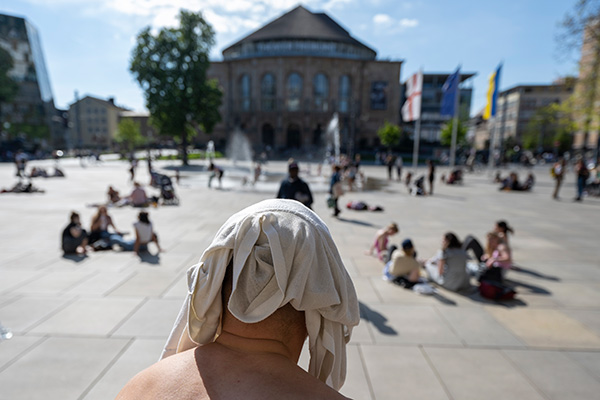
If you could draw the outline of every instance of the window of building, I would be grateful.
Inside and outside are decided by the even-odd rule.
[[[276,84],[274,74],[268,73],[263,76],[261,83],[261,107],[263,111],[275,111],[276,89]]]
[[[329,87],[329,82],[327,77],[324,74],[320,73],[315,76],[313,82],[313,93],[314,103],[316,111],[327,111],[328,107]]]
[[[290,111],[299,111],[301,107],[301,102],[303,81],[301,76],[297,73],[293,73],[288,76],[286,89],[287,93],[287,109]]]
[[[249,74],[244,74],[240,79],[239,93],[241,101],[240,107],[242,111],[250,111],[251,103],[251,83]]]
[[[338,110],[343,113],[349,112],[351,97],[351,81],[349,75],[341,75],[339,82],[339,103]]]

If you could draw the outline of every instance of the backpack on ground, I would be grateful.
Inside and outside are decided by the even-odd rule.
[[[479,289],[480,295],[485,298],[497,301],[502,301],[511,300],[515,298],[516,292],[510,287],[502,283],[497,281],[487,280],[483,280],[480,282]]]

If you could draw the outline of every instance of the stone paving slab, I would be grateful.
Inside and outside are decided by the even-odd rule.
[[[583,203],[573,203],[574,181],[572,172],[566,177],[559,202],[551,199],[552,184],[546,166],[535,169],[538,184],[531,193],[499,193],[487,174],[467,174],[463,186],[436,185],[436,194],[431,197],[410,197],[402,183],[387,182],[384,166],[364,166],[368,179],[383,186],[381,191],[348,192],[340,203],[356,200],[384,207],[384,212],[342,210],[341,218],[333,218],[326,206],[326,191],[315,190],[313,208],[327,223],[357,290],[361,309],[361,322],[354,330],[348,349],[348,377],[342,393],[356,399],[448,399],[515,398],[522,399],[595,398],[600,380],[600,268],[599,226],[600,199],[586,198]],[[207,189],[207,172],[182,169],[181,186],[175,186],[182,205],[148,209],[165,253],[141,258],[121,251],[91,253],[85,258],[62,258],[58,239],[72,209],[78,211],[87,226],[96,209],[87,205],[104,201],[109,184],[126,195],[131,189],[126,162],[106,162],[81,168],[76,160],[62,160],[68,178],[33,181],[47,193],[30,195],[2,194],[0,198],[0,323],[13,330],[14,338],[0,343],[0,399],[112,399],[131,376],[156,361],[187,290],[185,270],[196,262],[222,223],[233,213],[260,200],[273,197],[275,193],[262,187],[241,187],[239,181],[225,179],[223,190]],[[421,259],[436,254],[445,231],[455,231],[461,238],[470,233],[482,239],[497,219],[507,219],[516,230],[510,241],[518,269],[507,275],[517,291],[517,300],[500,304],[480,297],[475,289],[459,294],[440,289],[432,296],[420,295],[381,280],[382,263],[365,253],[379,228],[395,221],[401,229],[390,241],[397,246],[406,236],[412,238]],[[131,232],[139,210],[125,207],[109,209],[119,229]],[[14,172],[13,164],[0,164],[0,181],[4,187],[12,183]],[[270,173],[285,172],[285,163],[271,162],[264,169]],[[137,178],[145,185],[150,181],[147,171],[140,167]],[[170,162],[156,162],[156,166],[173,175]],[[299,365],[307,368],[309,355],[305,347]],[[311,177],[322,187],[326,187],[327,178]],[[51,166],[52,162],[34,161],[29,166]],[[225,159],[226,177],[231,164]]]

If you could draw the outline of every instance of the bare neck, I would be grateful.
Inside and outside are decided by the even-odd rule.
[[[284,341],[271,338],[255,338],[243,336],[224,330],[216,339],[216,343],[232,350],[244,353],[267,354],[279,355],[286,358],[295,364],[298,362],[302,346],[294,345],[293,341]]]

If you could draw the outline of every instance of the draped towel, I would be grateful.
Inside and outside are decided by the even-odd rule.
[[[199,262],[187,271],[189,291],[162,354],[162,358],[214,341],[219,334],[222,310],[221,289],[227,266],[233,260],[233,283],[228,308],[235,317],[244,323],[255,323],[263,320],[289,302],[296,310],[304,311],[309,341],[310,358],[309,373],[337,390],[343,385],[346,373],[346,345],[350,338],[352,327],[359,323],[359,308],[355,289],[327,227],[315,213],[295,200],[272,199],[260,202],[232,215],[219,230],[209,247],[203,253]]]

